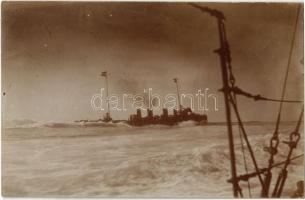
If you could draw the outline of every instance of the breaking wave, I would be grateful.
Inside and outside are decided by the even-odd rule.
[[[32,120],[24,119],[22,120],[17,120],[5,121],[3,124],[5,129],[6,128],[31,128],[43,126],[43,123]]]
[[[39,122],[31,120],[26,120],[28,119],[24,120],[15,120],[4,122],[4,128],[10,129],[17,128],[38,128],[42,127],[57,128],[76,127],[131,127],[125,122],[99,122],[63,122]]]
[[[111,122],[39,122],[32,120],[25,119],[23,120],[16,120],[8,121],[4,122],[4,128],[10,129],[15,128],[36,128],[43,127],[56,128],[77,127],[133,127],[126,122],[127,121]],[[187,127],[201,125],[201,124],[195,121],[190,120],[188,121],[181,122],[176,125],[179,127]],[[163,127],[168,127],[168,125],[147,125],[142,127],[156,127],[154,128]]]

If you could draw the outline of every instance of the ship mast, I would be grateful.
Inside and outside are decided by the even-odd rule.
[[[107,121],[110,121],[111,120],[110,113],[109,99],[109,95],[108,82],[108,75],[107,71],[105,71],[100,74],[102,75],[100,76],[105,77],[106,89],[106,94],[107,110],[106,115],[104,119]]]
[[[179,107],[178,109],[181,113],[182,106],[180,100],[180,96],[178,82],[178,78],[175,78],[173,79],[176,84],[176,87],[178,99],[178,105]]]

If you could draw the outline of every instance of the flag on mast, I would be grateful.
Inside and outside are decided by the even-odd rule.
[[[101,77],[102,76],[106,77],[107,75],[107,71],[105,71],[101,73]]]
[[[173,79],[176,84],[178,80],[177,78],[176,78]]]

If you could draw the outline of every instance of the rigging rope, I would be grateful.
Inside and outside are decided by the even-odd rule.
[[[292,54],[295,41],[295,39],[297,28],[301,4],[298,5],[298,6],[296,19],[293,32],[291,45],[290,48],[289,54],[286,71],[283,86],[279,111],[277,116],[277,120],[275,130],[272,137],[271,137],[269,145],[269,153],[270,155],[268,169],[266,174],[265,175],[265,185],[267,189],[268,190],[263,191],[261,196],[264,197],[268,197],[268,194],[272,176],[271,171],[271,166],[273,165],[274,161],[274,155],[277,154],[277,149],[279,144],[278,131],[281,118],[281,115],[284,98],[286,90],[288,76],[291,63]]]
[[[236,179],[238,182],[241,181],[247,181],[249,179],[257,176],[257,172],[253,172],[251,173],[250,173],[242,175],[237,176]],[[290,162],[294,160],[302,157],[303,159],[304,155],[305,154],[300,154],[302,155],[299,155],[289,159],[289,163]],[[277,163],[277,164],[272,165],[271,169],[272,168],[273,168],[277,167],[286,163],[286,159],[285,161]],[[267,168],[263,168],[259,170],[259,174],[260,172],[261,174],[267,171]],[[226,181],[231,182],[232,182],[232,179],[229,179]]]
[[[238,87],[236,86],[232,87],[231,86],[231,91],[235,93],[233,94],[242,95],[246,97],[251,98],[252,98],[256,101],[260,100],[263,101],[267,101],[280,102],[284,103],[282,102],[289,103],[301,103],[304,101],[298,100],[284,100],[274,99],[263,97],[262,96],[258,94],[259,95],[254,95],[250,93],[244,91]]]
[[[243,160],[246,174],[248,174],[248,170],[246,158],[245,153],[244,145],[242,136],[241,132],[241,128],[239,124],[239,135],[241,143],[242,152],[243,156]],[[250,181],[248,178],[247,182],[248,192],[250,198],[252,198],[251,189]]]
[[[285,161],[284,166],[281,171],[279,175],[277,180],[276,185],[273,192],[272,197],[277,197],[278,199],[281,195],[285,182],[287,178],[287,174],[288,174],[287,168],[290,163],[291,156],[293,151],[297,146],[298,143],[300,139],[300,135],[299,130],[300,126],[303,116],[304,108],[304,104],[296,126],[295,130],[290,134],[289,141],[284,141],[285,144],[289,145],[289,152]]]
[[[247,145],[250,155],[251,158],[257,174],[259,180],[264,191],[265,191],[265,186],[263,180],[261,176],[259,167],[258,166],[255,158],[254,153],[253,151],[244,127],[239,113],[238,110],[236,103],[235,103],[231,93],[229,93],[230,99],[230,103],[231,103],[233,107],[238,121],[240,125],[240,127],[242,131],[243,135]]]
[[[296,33],[297,29],[298,21],[301,5],[302,4],[298,5],[297,14],[294,28],[292,41],[291,44],[289,55],[287,66],[286,70],[285,77],[283,85],[281,101],[282,100],[283,102],[285,94],[286,90],[288,77],[289,71],[289,69],[291,65],[291,60],[294,47]],[[277,121],[276,130],[277,131],[278,131],[279,125],[281,114],[283,103],[282,101],[280,104],[280,105],[278,117]]]
[[[245,154],[245,151],[243,139],[241,132],[242,131],[241,128],[241,124],[240,122],[238,123],[239,127],[239,136],[241,144],[242,153],[243,157],[244,166],[246,174],[248,174],[248,169],[247,162]],[[252,198],[251,192],[251,188],[250,181],[248,178],[247,182],[248,192],[250,198]],[[233,97],[236,104],[237,104],[237,99],[235,94],[234,92]],[[230,82],[233,84],[235,83]]]

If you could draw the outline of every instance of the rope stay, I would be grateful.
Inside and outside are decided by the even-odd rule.
[[[239,131],[239,136],[240,142],[242,153],[243,161],[244,165],[245,173],[248,174],[248,169],[246,157],[245,152],[245,150],[243,138],[241,127],[241,123],[239,122],[238,124],[239,128],[237,129],[239,129],[238,133]],[[249,197],[252,198],[251,189],[250,181],[248,178],[247,182],[248,192]],[[237,100],[236,95],[237,94],[233,93],[233,97],[236,104],[237,104]],[[231,82],[231,83],[233,86],[235,82]]]
[[[282,169],[279,175],[274,189],[272,195],[272,197],[277,197],[278,199],[281,195],[285,182],[287,178],[288,173],[287,168],[290,163],[290,161],[293,151],[297,146],[300,139],[300,135],[299,131],[301,122],[303,117],[304,109],[304,104],[295,129],[293,132],[292,131],[289,137],[289,141],[285,141],[283,142],[289,146],[289,151],[286,160]]]
[[[286,90],[288,77],[289,71],[289,69],[291,65],[291,60],[295,42],[295,38],[297,29],[298,22],[301,6],[301,4],[299,4],[297,10],[296,18],[293,31],[291,45],[290,47],[288,60],[286,70],[283,86],[281,98],[281,100],[277,117],[276,126],[273,135],[270,139],[269,144],[269,155],[270,153],[268,168],[267,172],[265,174],[265,178],[264,183],[265,181],[266,190],[262,190],[261,195],[263,197],[268,197],[269,190],[271,182],[272,177],[271,168],[274,162],[274,157],[277,153],[277,149],[279,144],[279,132],[278,132],[281,119],[282,108]]]
[[[262,178],[260,173],[259,172],[259,168],[253,151],[250,143],[246,132],[242,121],[236,104],[234,100],[233,102],[232,94],[230,94],[231,100],[230,102],[234,110],[242,133],[248,148],[249,153],[256,171],[259,181],[264,191],[265,187],[265,186]]]
[[[247,173],[248,175],[248,169],[247,162],[246,158],[244,145],[242,133],[241,127],[239,124],[239,137],[240,139],[242,152],[244,165],[246,175]],[[248,192],[249,197],[252,198],[251,189],[250,181],[248,178],[247,182]]]
[[[246,96],[244,97],[252,98],[256,101],[267,101],[287,103],[303,103],[303,101],[301,100],[287,100],[273,99],[264,97],[258,94],[259,95],[254,95],[250,93],[244,91],[238,87],[236,86],[230,88],[233,93],[239,95]]]

